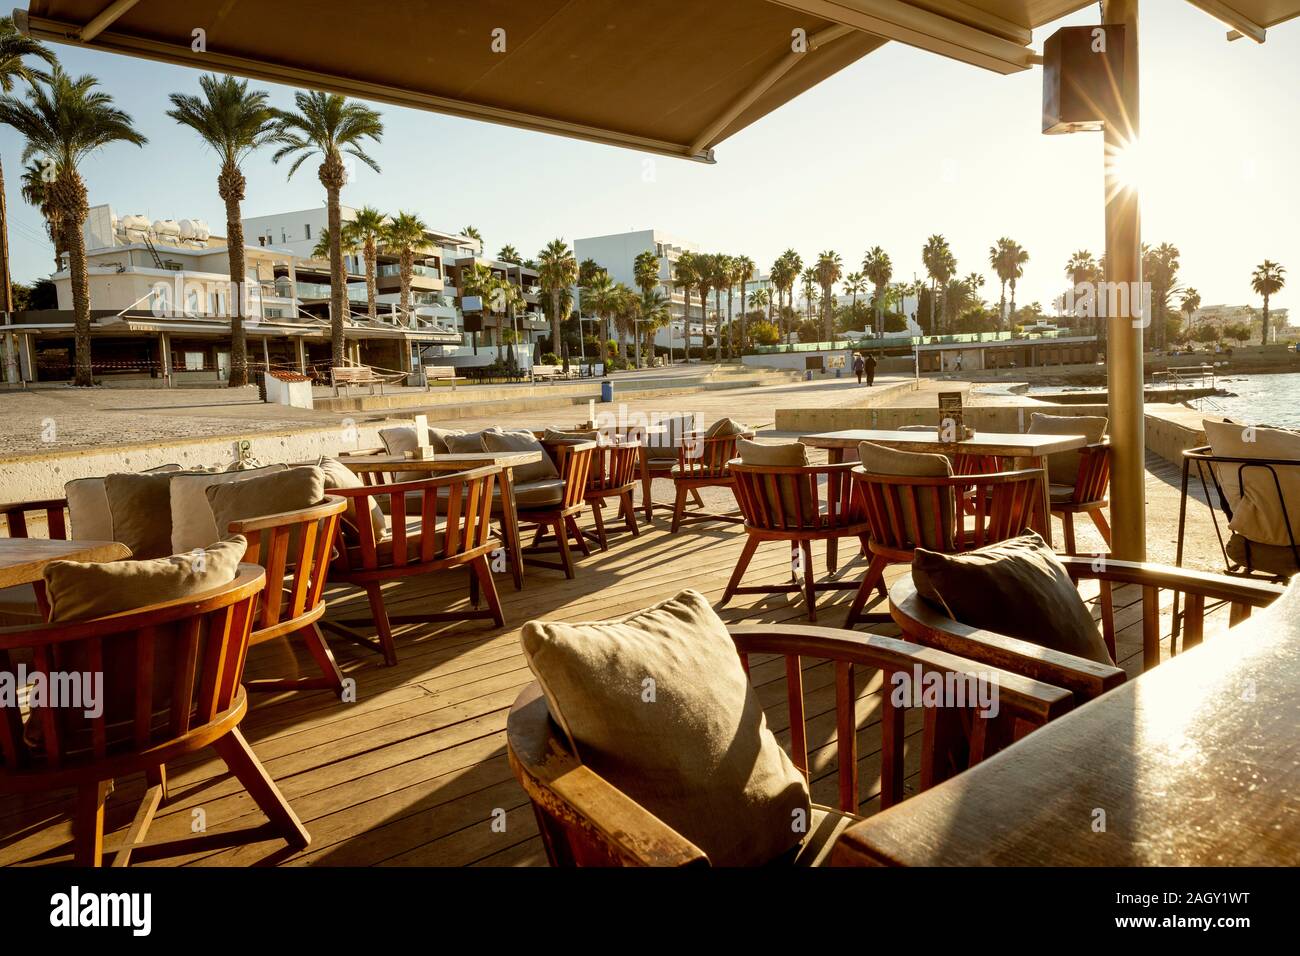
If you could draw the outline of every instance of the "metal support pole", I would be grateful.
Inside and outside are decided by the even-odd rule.
[[[1140,135],[1138,62],[1139,0],[1105,0],[1102,10],[1105,23],[1125,25],[1124,71],[1119,79],[1123,116],[1105,124],[1105,225],[1108,288],[1128,289],[1129,309],[1123,314],[1109,315],[1107,356],[1110,432],[1113,459],[1111,469],[1111,525],[1113,529],[1112,556],[1124,560],[1141,561],[1146,559],[1145,522],[1145,441],[1143,344],[1144,326],[1150,316],[1137,316],[1143,300],[1141,262],[1140,212],[1138,184],[1121,180],[1120,168],[1135,164],[1114,162],[1123,150],[1135,148]]]

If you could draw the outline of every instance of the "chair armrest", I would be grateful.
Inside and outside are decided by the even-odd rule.
[[[1107,558],[1103,561],[1093,557],[1062,557],[1060,559],[1073,579],[1095,579],[1119,583],[1153,587],[1200,595],[1207,598],[1263,608],[1275,600],[1286,590],[1284,585],[1245,579],[1238,577],[1144,562],[1133,562]]]
[[[341,459],[347,457],[364,456],[383,455],[388,454],[387,449],[382,446],[371,448],[339,451],[336,457]]]

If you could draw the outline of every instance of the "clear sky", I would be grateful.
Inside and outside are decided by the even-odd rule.
[[[384,168],[380,175],[363,168],[343,193],[346,204],[414,210],[436,228],[479,227],[492,254],[508,241],[528,257],[557,235],[566,239],[654,227],[713,251],[750,255],[764,270],[785,247],[795,247],[807,261],[832,248],[853,268],[876,243],[891,253],[897,279],[922,273],[919,250],[929,233],[944,233],[957,259],[959,276],[976,270],[989,277],[983,294],[996,301],[998,287],[987,262],[988,247],[1002,234],[1017,240],[1031,253],[1017,301],[1049,303],[1065,289],[1064,264],[1075,249],[1103,252],[1101,133],[1049,137],[1040,134],[1041,70],[1004,77],[892,42],[719,146],[714,167],[381,104],[386,136],[371,152]],[[1224,26],[1182,0],[1148,0],[1143,5],[1142,110],[1144,150],[1143,237],[1148,243],[1172,242],[1182,251],[1180,281],[1199,290],[1204,304],[1259,302],[1248,286],[1252,268],[1267,257],[1290,268],[1290,283],[1273,304],[1300,306],[1300,122],[1300,20],[1276,27],[1262,46],[1244,39],[1226,43]],[[83,168],[92,203],[110,202],[119,214],[143,213],[151,218],[202,218],[224,233],[224,211],[216,192],[216,160],[192,134],[165,117],[170,91],[197,91],[197,72],[136,59],[55,47],[70,72],[93,72],[151,140],[144,150],[117,144],[93,156]],[[15,279],[27,280],[49,273],[53,257],[38,213],[22,202],[17,187],[22,143],[11,128],[0,128]],[[289,182],[267,153],[249,159],[246,217],[323,204],[325,200],[311,162]],[[1097,7],[1092,6],[1057,25],[1097,22]],[[291,89],[267,85],[277,105],[290,105]],[[1038,50],[1054,25],[1033,38]]]

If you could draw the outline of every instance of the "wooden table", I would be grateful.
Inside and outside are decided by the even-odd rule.
[[[488,465],[496,465],[503,468],[501,483],[502,525],[514,583],[517,590],[522,589],[524,583],[522,549],[518,526],[518,518],[513,485],[513,468],[524,465],[540,462],[544,453],[537,451],[519,452],[438,453],[433,459],[409,459],[399,455],[379,454],[342,455],[338,460],[369,483],[375,483],[374,476],[385,476],[405,472],[446,472],[461,471]]]
[[[1206,866],[1300,865],[1300,693],[1300,579],[1270,607],[1222,635],[1192,649],[1033,732],[1012,747],[944,783],[850,828],[835,849],[836,862],[855,865]],[[1106,812],[1104,833],[1093,828],[1098,809]]]
[[[52,540],[28,538],[0,538],[0,588],[42,581],[44,567],[53,561],[66,560],[100,563],[131,557],[130,549],[122,543],[103,540]]]
[[[850,451],[856,454],[859,443],[866,441],[903,451],[944,454],[950,456],[963,454],[981,456],[1013,457],[1028,459],[1031,466],[1041,470],[1042,499],[1039,531],[1050,546],[1053,542],[1050,514],[1050,487],[1046,463],[1046,455],[1083,448],[1089,442],[1086,435],[1065,435],[976,432],[973,438],[961,441],[941,441],[937,431],[914,431],[854,429],[808,435],[799,439],[804,445],[828,450],[830,464],[843,462]]]

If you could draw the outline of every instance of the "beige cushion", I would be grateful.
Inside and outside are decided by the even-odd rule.
[[[70,537],[79,540],[119,540],[114,537],[113,520],[107,497],[104,476],[70,480],[64,487],[69,509]],[[169,464],[140,472],[144,474],[176,473],[181,471],[181,465]]]
[[[673,415],[656,418],[651,416],[651,424],[663,426],[666,430],[661,433],[647,434],[645,440],[647,447],[647,458],[651,460],[667,460],[676,461],[678,457],[678,449],[682,443],[682,435],[687,432],[694,432],[697,427],[697,416],[693,414]]]
[[[530,431],[488,429],[482,433],[482,439],[486,450],[490,452],[538,452],[542,456],[540,461],[514,467],[513,472],[515,480],[521,483],[558,478],[558,472],[542,445]]]
[[[170,487],[170,503],[173,553],[179,554],[208,546],[224,536],[218,529],[206,495],[207,488],[215,484],[244,480],[258,475],[286,470],[285,464],[272,464],[262,468],[215,474],[189,474],[173,475]]]
[[[302,466],[249,478],[239,481],[210,485],[205,491],[214,519],[215,525],[224,538],[231,523],[252,518],[265,517],[304,509],[320,503],[324,495],[324,474],[321,468],[313,466]],[[291,545],[290,554],[295,553]]]
[[[798,525],[797,516],[802,515],[802,526],[815,525],[818,513],[818,499],[809,480],[801,476],[782,476],[778,479],[780,510],[776,507],[771,488],[765,480],[761,486],[770,516],[769,524],[791,527]],[[738,443],[738,454],[743,464],[759,467],[807,467],[809,463],[806,446],[799,442],[767,444],[741,439]],[[777,522],[778,513],[782,520]]]
[[[921,533],[920,537],[910,509],[906,504],[902,505],[902,524],[910,544],[942,542],[944,550],[953,550],[956,524],[955,490],[950,487],[941,490],[937,512],[934,495],[930,487],[919,488],[916,494],[916,511]],[[890,476],[933,477],[948,477],[953,474],[950,461],[946,456],[939,454],[905,452],[863,441],[859,446],[860,460],[868,473]]]
[[[547,427],[544,432],[543,442],[550,443],[579,440],[588,441],[598,441],[602,438],[599,430],[578,430],[566,431]]]
[[[1059,416],[1034,412],[1028,430],[1028,434],[1069,435],[1085,435],[1088,445],[1099,442],[1105,437],[1108,419],[1102,416]],[[1082,455],[1077,449],[1048,455],[1047,466],[1049,481],[1053,483],[1074,485],[1078,476]]]
[[[1226,545],[1227,556],[1234,562],[1247,568],[1287,577],[1300,573],[1300,564],[1297,560],[1296,552],[1289,546],[1282,546],[1250,541],[1238,533],[1232,533]],[[1300,546],[1300,537],[1296,542]]]
[[[389,455],[403,456],[417,447],[415,426],[397,426],[379,430],[379,434]],[[433,477],[433,472],[403,472],[403,480],[421,480]],[[447,451],[445,440],[434,442],[430,433],[429,446],[434,453]]]
[[[1070,503],[1073,499],[1075,486],[1072,484],[1061,484],[1051,483],[1049,486],[1050,502],[1053,504],[1063,504]],[[992,490],[990,487],[990,494]]]
[[[421,516],[409,517],[405,520],[407,563],[420,561],[423,542],[424,525]],[[376,536],[376,560],[378,566],[384,567],[393,565],[394,540],[391,528],[391,516],[385,516],[385,523],[381,533]],[[436,519],[429,532],[434,536],[431,560],[438,560],[442,558],[441,552],[445,530],[445,520]],[[362,568],[364,563],[362,549],[358,543],[348,547],[349,565],[354,568]]]
[[[724,418],[716,421],[707,429],[704,436],[706,439],[713,438],[737,436],[745,434],[747,430],[744,425],[730,418]]]
[[[528,622],[520,638],[528,663],[544,690],[550,712],[563,729],[582,762],[702,849],[714,865],[751,865],[769,862],[802,841],[795,821],[809,818],[808,786],[767,727],[761,703],[746,676],[726,628],[702,595],[689,589],[671,599],[624,618],[595,623]]]
[[[113,527],[112,539],[126,545],[135,559],[151,559],[171,555],[170,484],[173,476],[168,473],[146,473],[142,474],[112,474],[104,477],[104,488]]]
[[[34,588],[31,582],[0,589],[0,627],[33,625],[42,623],[42,616],[37,602]]]
[[[365,484],[362,479],[336,458],[321,457],[316,465],[322,472],[325,491],[344,488],[363,488]],[[380,535],[385,525],[385,515],[375,498],[370,498],[369,514],[376,536]],[[354,533],[358,525],[356,499],[348,498],[347,508],[342,517],[342,523],[346,526],[350,525]]]
[[[482,431],[455,435],[448,434],[445,438],[446,445],[449,453],[458,454],[466,454],[479,453],[487,451]]]
[[[943,554],[918,548],[914,556],[912,576],[920,596],[946,612],[953,619],[972,627],[989,630],[1104,664],[1113,664],[1099,630],[1064,566],[1039,535],[1030,531],[1019,537],[960,554]]]
[[[50,622],[80,621],[121,613],[185,597],[223,586],[233,580],[246,549],[246,538],[235,536],[200,551],[144,561],[126,560],[103,563],[55,561],[45,567],[43,575],[50,607]]]
[[[1300,544],[1300,466],[1274,466],[1273,473],[1264,467],[1236,464],[1215,465],[1216,476],[1232,512],[1231,529],[1252,542],[1288,547],[1293,539]],[[1262,426],[1247,426],[1237,423],[1207,419],[1203,423],[1213,455],[1238,458],[1300,460],[1300,432]],[[1291,524],[1290,534],[1286,525],[1287,514]]]
[[[800,844],[772,862],[773,866],[815,867],[828,866],[835,843],[848,827],[862,819],[855,815],[814,804],[811,808],[808,830]]]
[[[563,480],[556,478],[537,481],[515,483],[514,490],[517,510],[537,509],[557,506],[563,502],[565,486]],[[493,496],[493,509],[499,510],[500,488],[494,483]]]

